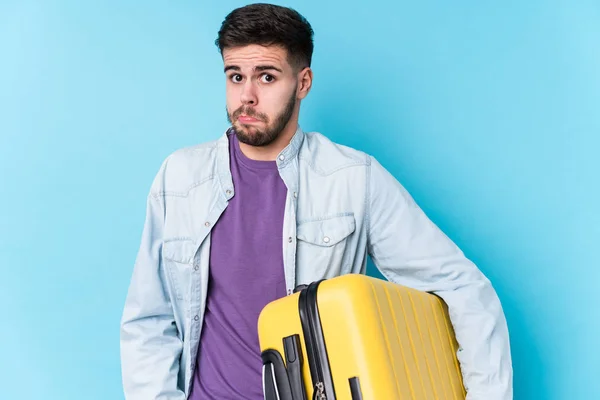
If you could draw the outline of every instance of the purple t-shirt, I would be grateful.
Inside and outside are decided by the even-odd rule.
[[[258,161],[250,159],[241,152],[236,135],[232,133],[230,137],[230,163],[235,193],[228,206],[212,230],[208,295],[196,367],[190,399],[195,400],[213,400],[235,399],[262,400],[262,365],[257,328],[258,316],[263,307],[269,302],[286,295],[283,264],[282,240],[284,211],[287,189],[280,177],[275,161]]]

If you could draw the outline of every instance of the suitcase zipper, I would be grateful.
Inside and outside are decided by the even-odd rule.
[[[327,400],[325,395],[324,392],[324,386],[322,382],[317,382],[316,387],[314,399],[317,400]]]
[[[306,288],[301,291],[299,301],[299,308],[302,325],[307,351],[312,381],[315,382],[313,399],[320,400],[335,400],[335,394],[328,361],[327,353],[321,328],[317,304],[317,291],[320,281],[312,283]]]

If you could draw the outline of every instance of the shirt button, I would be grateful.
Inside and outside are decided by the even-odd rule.
[[[197,315],[195,315],[194,318],[195,321],[198,321],[199,320],[199,316]]]
[[[329,243],[330,242],[330,238],[326,236],[323,238],[323,240],[325,243]]]
[[[280,155],[279,158],[279,160],[283,161],[285,159],[284,155]]]
[[[208,222],[205,222],[205,226],[207,227],[210,227],[211,223],[210,225],[210,222],[206,221]]]
[[[294,192],[293,194],[294,198],[297,198],[297,192]]]
[[[194,265],[194,270],[197,271],[199,270],[199,266],[198,265]]]
[[[229,195],[233,194],[232,193],[232,191],[230,190],[226,190],[226,194]]]
[[[292,237],[289,237],[288,240],[289,243],[292,243],[293,240]]]

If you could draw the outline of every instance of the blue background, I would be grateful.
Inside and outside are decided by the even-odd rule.
[[[599,302],[596,292],[600,277],[599,149],[600,140],[600,4],[596,1],[372,1],[367,2],[301,1],[283,3],[295,7],[309,19],[315,29],[314,88],[302,107],[301,124],[305,130],[318,130],[334,140],[372,153],[402,182],[429,215],[490,277],[503,303],[510,328],[514,362],[516,399],[600,399]],[[213,42],[223,17],[243,2],[157,1],[3,1],[0,6],[0,261],[1,272],[0,399],[122,399],[119,359],[119,320],[141,232],[147,190],[162,160],[174,149],[217,138],[226,128],[223,65]]]

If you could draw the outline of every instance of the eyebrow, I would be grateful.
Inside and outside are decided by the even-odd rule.
[[[254,68],[254,71],[260,72],[268,70],[274,70],[283,73],[282,69],[276,67],[272,65],[259,65]],[[229,65],[224,68],[224,72],[231,70],[237,71],[241,71],[241,67],[234,65]]]

